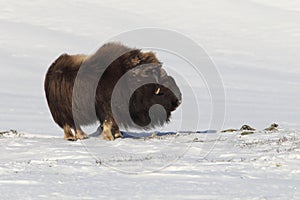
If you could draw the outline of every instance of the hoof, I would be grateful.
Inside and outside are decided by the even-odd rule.
[[[89,137],[89,136],[85,134],[85,135],[76,136],[76,139],[81,140],[90,138]]]
[[[114,136],[115,139],[119,138],[123,138],[123,134],[122,136],[121,131],[120,133],[119,131],[115,133]]]
[[[70,141],[76,141],[77,140],[76,137],[72,136],[68,136],[70,137],[64,137],[65,140]]]

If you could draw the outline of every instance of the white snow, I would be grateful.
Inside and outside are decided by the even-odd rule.
[[[266,199],[300,199],[300,151],[299,147],[300,117],[300,56],[300,2],[296,0],[248,0],[240,1],[236,0],[144,1],[97,0],[55,1],[44,0],[30,1],[0,0],[0,131],[15,129],[19,134],[10,132],[0,136],[0,199],[108,199]],[[226,96],[226,114],[223,128],[238,128],[244,124],[249,124],[261,130],[274,122],[278,123],[282,129],[277,132],[256,131],[255,134],[241,136],[239,132],[230,133],[182,134],[150,139],[133,139],[127,138],[110,142],[94,137],[84,141],[69,142],[63,140],[63,132],[53,121],[47,106],[43,89],[43,80],[48,67],[61,53],[91,53],[109,39],[121,32],[143,27],[158,27],[177,31],[191,38],[204,48],[215,64],[223,80]],[[181,120],[200,119],[200,130],[209,128],[211,109],[209,94],[202,80],[185,69],[187,65],[159,51],[158,56],[165,64],[186,72],[186,78],[190,81],[199,101],[199,117],[190,112],[189,119],[181,119],[181,109],[175,112],[171,124],[159,130],[190,130],[188,126],[178,127]],[[194,107],[190,106],[189,96],[185,97],[182,107],[193,111]],[[92,126],[86,128],[91,133],[96,127]],[[181,82],[183,94],[187,86]]]

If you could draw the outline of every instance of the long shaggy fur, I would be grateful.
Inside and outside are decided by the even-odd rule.
[[[90,56],[84,55],[72,55],[64,54],[58,57],[50,67],[46,75],[44,84],[47,101],[54,121],[61,127],[65,129],[65,138],[68,139],[71,133],[70,128],[74,129],[76,133],[79,131],[77,138],[83,139],[82,133],[79,126],[92,124],[99,120],[103,126],[110,124],[106,128],[106,133],[109,128],[114,139],[120,134],[119,129],[119,125],[124,127],[147,128],[162,125],[166,122],[168,122],[172,112],[178,107],[181,101],[181,93],[174,80],[162,69],[161,64],[153,52],[142,52],[138,49],[130,48],[118,43],[107,43],[100,48],[96,53]],[[117,93],[117,97],[114,103],[117,107],[113,109],[117,112],[113,117],[111,105],[111,99],[114,88],[118,82],[126,72],[128,76],[121,85],[121,90]],[[164,118],[161,109],[155,110],[149,117],[149,108],[156,104],[163,106],[165,110],[166,118]],[[138,87],[134,92],[130,89],[136,87],[139,80],[149,79],[152,83]],[[129,103],[122,101],[122,97],[131,92]],[[129,111],[132,119],[128,119],[127,115],[124,113]],[[150,64],[143,68],[136,67],[144,64]],[[98,74],[102,74],[101,78]]]

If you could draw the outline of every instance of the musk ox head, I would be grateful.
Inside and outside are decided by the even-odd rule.
[[[162,67],[162,63],[158,60],[153,52],[142,52],[141,50],[127,47],[119,43],[107,43],[100,48],[96,53],[90,56],[80,55],[76,55],[72,56],[65,54],[59,57],[50,67],[46,75],[45,84],[45,91],[49,107],[52,115],[56,123],[64,129],[66,139],[84,139],[86,135],[79,126],[91,124],[99,120],[104,130],[101,134],[101,138],[110,140],[122,136],[118,126],[147,129],[153,127],[162,125],[170,120],[171,112],[175,110],[181,103],[181,93],[173,78],[167,74]],[[74,129],[75,133],[75,137],[71,137],[72,133],[70,129]],[[80,93],[76,93],[76,88],[81,88]],[[95,116],[91,115],[91,110],[95,110]],[[81,74],[83,68],[86,69]]]
[[[151,63],[142,65],[136,67],[125,75],[126,78],[122,84],[122,92],[117,101],[123,97],[123,110],[128,109],[130,116],[123,115],[121,110],[117,111],[116,116],[123,116],[123,120],[117,117],[119,124],[125,127],[130,127],[146,129],[155,127],[156,126],[161,126],[170,120],[171,112],[175,110],[181,103],[181,93],[173,78],[167,75],[166,71],[162,67],[160,63]],[[126,94],[131,96],[128,98],[124,98]],[[129,102],[124,104],[124,99]]]

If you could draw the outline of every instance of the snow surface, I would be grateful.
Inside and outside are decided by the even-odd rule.
[[[298,0],[248,0],[240,1],[236,0],[144,1],[98,1],[94,0],[58,1],[41,0],[31,1],[0,0],[0,131],[15,129],[20,134],[8,133],[0,136],[0,199],[98,199],[105,198],[120,199],[252,199],[300,199],[300,155],[299,151],[300,113],[300,56],[300,4]],[[282,129],[278,132],[270,132],[258,131],[254,134],[243,136],[238,132],[230,133],[186,134],[140,139],[127,138],[110,142],[99,140],[96,136],[84,141],[69,142],[62,139],[62,130],[53,122],[45,100],[43,89],[43,81],[47,68],[56,57],[65,52],[72,54],[83,53],[91,53],[110,38],[121,32],[144,27],[157,27],[175,30],[191,38],[204,48],[215,64],[223,80],[226,96],[226,114],[223,128],[238,128],[244,124],[249,124],[261,130],[276,121]],[[190,116],[201,121],[199,129],[204,130],[209,128],[211,109],[209,95],[199,77],[191,75],[187,77],[192,83],[192,87],[198,96],[201,116]],[[159,130],[190,130],[188,126],[178,127],[181,118],[180,109],[175,112],[171,124]],[[185,65],[160,51],[157,56],[167,64],[181,70]],[[193,110],[189,105],[189,96],[183,102],[183,107]],[[96,126],[85,128],[91,133]],[[182,83],[181,88],[187,87]]]

